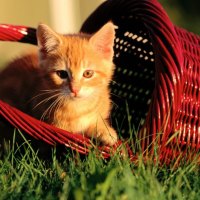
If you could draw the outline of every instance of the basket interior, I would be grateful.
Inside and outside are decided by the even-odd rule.
[[[126,137],[130,134],[137,133],[137,130],[141,128],[145,121],[150,105],[155,83],[155,63],[154,52],[149,33],[147,29],[140,20],[131,16],[124,16],[120,18],[113,19],[114,24],[117,25],[114,49],[115,54],[114,58],[114,62],[116,66],[115,73],[111,85],[111,89],[113,104],[112,119],[112,123],[122,137]]]

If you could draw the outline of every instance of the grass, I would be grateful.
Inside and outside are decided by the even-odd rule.
[[[117,154],[108,160],[104,160],[94,149],[89,155],[84,157],[75,152],[66,149],[65,157],[61,160],[57,160],[54,151],[52,154],[52,162],[46,162],[40,159],[31,147],[27,140],[20,148],[12,147],[0,162],[0,199],[43,199],[59,199],[63,200],[68,199],[75,199],[80,200],[84,199],[111,200],[115,199],[124,200],[133,199],[146,200],[183,199],[199,199],[200,193],[199,187],[200,185],[200,173],[199,166],[193,162],[182,165],[176,168],[172,166],[161,166],[154,162],[144,163],[141,158],[137,164],[133,163],[128,159]],[[26,153],[20,153],[21,148],[25,148]]]

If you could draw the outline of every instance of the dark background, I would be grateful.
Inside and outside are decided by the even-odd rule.
[[[170,18],[173,23],[174,24],[178,26],[200,35],[200,0],[158,0],[162,5],[166,11]]]

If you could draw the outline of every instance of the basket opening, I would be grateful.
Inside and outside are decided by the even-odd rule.
[[[129,134],[134,134],[144,124],[146,116],[148,112],[151,101],[152,94],[155,86],[155,58],[153,48],[148,30],[144,25],[139,19],[132,16],[124,17],[113,19],[114,24],[117,25],[114,49],[115,54],[114,61],[116,66],[115,73],[113,79],[114,80],[111,84],[111,90],[113,103],[112,120],[112,125],[118,130],[119,134],[123,137],[129,137]]]

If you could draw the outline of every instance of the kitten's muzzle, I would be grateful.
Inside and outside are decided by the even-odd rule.
[[[69,86],[71,92],[71,96],[76,97],[77,97],[80,90],[80,87],[76,85],[70,84],[70,88]]]

